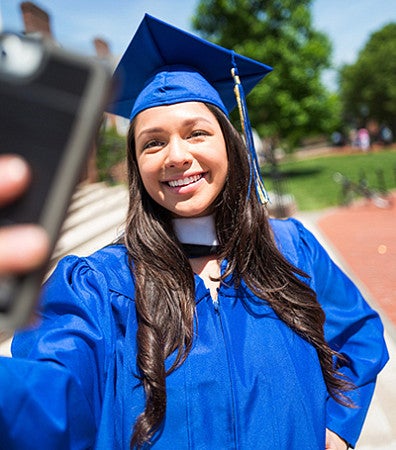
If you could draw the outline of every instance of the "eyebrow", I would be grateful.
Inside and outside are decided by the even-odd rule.
[[[200,122],[204,122],[208,124],[208,125],[212,125],[212,122],[210,121],[206,118],[202,116],[198,116],[193,118],[188,118],[184,120],[183,119],[182,125],[183,127],[187,127],[195,124]],[[136,137],[137,140],[146,134],[150,134],[162,132],[164,129],[161,127],[150,127],[152,128],[147,128],[142,130]]]
[[[163,131],[163,128],[159,127],[153,127],[151,128],[143,129],[136,137],[136,139],[139,139],[140,137],[146,135],[144,134],[149,134],[161,132]]]

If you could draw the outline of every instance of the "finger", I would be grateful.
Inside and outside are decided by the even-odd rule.
[[[11,274],[28,272],[41,266],[45,261],[48,255],[49,247],[48,237],[44,230],[38,226],[34,225],[14,225],[0,228],[0,274]]]
[[[0,206],[10,202],[18,197],[26,190],[31,178],[30,170],[28,164],[20,157],[10,154],[0,156]]]

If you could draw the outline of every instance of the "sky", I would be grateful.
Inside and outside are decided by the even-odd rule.
[[[100,37],[107,41],[113,54],[117,56],[123,53],[141,20],[146,12],[174,25],[191,31],[191,19],[200,0],[37,0],[33,1],[51,15],[51,30],[55,38],[65,48],[85,54],[94,54],[93,38]],[[389,22],[396,22],[396,0],[312,0],[313,27],[325,33],[331,40],[333,47],[333,56],[332,61],[335,68],[355,62],[359,51],[363,48],[371,33],[380,29]],[[23,24],[20,6],[21,0],[0,0],[0,29],[14,31],[22,31]],[[326,83],[331,87],[335,86],[335,72],[328,72]]]

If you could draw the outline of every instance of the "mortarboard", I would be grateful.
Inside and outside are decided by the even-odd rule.
[[[238,54],[233,51],[212,43],[146,14],[139,26],[133,38],[121,59],[114,73],[119,89],[113,101],[108,107],[108,111],[132,120],[139,112],[151,107],[191,101],[207,102],[216,105],[227,115],[238,105],[246,141],[250,154],[251,164],[253,171],[252,176],[256,185],[262,183],[246,107],[245,97],[258,82],[273,69],[269,66]],[[263,185],[264,202],[268,199]]]

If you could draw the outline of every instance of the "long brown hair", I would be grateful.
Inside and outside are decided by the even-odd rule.
[[[145,391],[146,401],[145,409],[135,423],[130,447],[139,447],[148,442],[162,423],[166,410],[166,396],[165,377],[186,359],[192,346],[195,308],[194,277],[191,267],[172,229],[170,213],[151,199],[143,186],[137,166],[134,136],[134,124],[132,121],[128,137],[129,209],[125,237],[135,284],[138,325],[137,337],[138,347],[137,362],[140,378]],[[215,216],[216,228],[221,248],[220,259],[227,258],[228,264],[224,278],[232,272],[237,283],[242,279],[257,296],[268,301],[281,320],[316,348],[324,377],[329,392],[339,403],[350,404],[343,393],[350,386],[334,368],[333,357],[341,357],[329,347],[325,340],[323,328],[325,316],[314,292],[301,278],[308,278],[303,272],[289,263],[278,250],[273,237],[266,210],[259,202],[254,189],[249,186],[249,168],[248,155],[243,140],[225,115],[217,108],[208,104],[208,108],[216,117],[221,127],[226,144],[229,162],[229,167],[225,186],[215,202]],[[175,350],[177,357],[167,373],[164,360]]]

